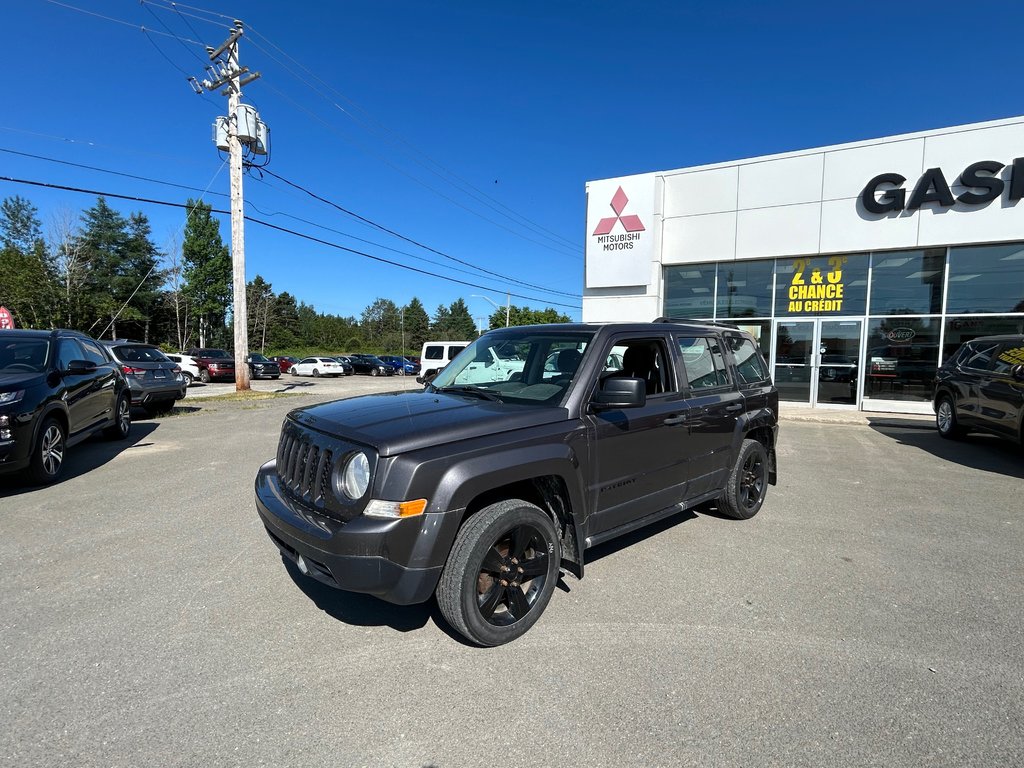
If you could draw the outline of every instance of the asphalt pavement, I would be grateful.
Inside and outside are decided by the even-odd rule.
[[[688,513],[589,551],[583,581],[565,575],[541,621],[521,639],[493,650],[468,647],[447,629],[433,603],[403,608],[328,589],[286,567],[263,530],[253,504],[253,480],[260,464],[274,455],[280,422],[294,406],[364,392],[418,387],[409,379],[291,380],[255,382],[253,386],[282,396],[245,402],[223,397],[233,384],[198,386],[165,418],[138,418],[125,444],[91,440],[71,452],[64,481],[43,490],[0,485],[0,691],[0,765],[21,766],[689,766],[1016,766],[1024,764],[1024,646],[1021,622],[1024,534],[1021,499],[1024,462],[1020,449],[980,435],[957,443],[939,439],[927,417],[784,412],[779,445],[780,481],[755,519],[740,522],[719,518],[712,509]]]

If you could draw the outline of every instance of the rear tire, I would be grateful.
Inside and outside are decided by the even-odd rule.
[[[936,409],[936,425],[939,436],[950,440],[959,438],[964,434],[964,430],[959,424],[956,415],[955,406],[951,397],[944,395],[939,399]]]
[[[314,368],[312,372],[312,376],[315,378],[319,378],[320,374],[319,370]]]
[[[192,385],[194,378],[190,372],[181,372],[187,388]]]
[[[108,439],[115,440],[119,440],[127,438],[130,432],[131,424],[131,407],[128,394],[122,394],[118,399],[115,408],[115,422],[104,430],[104,434]]]
[[[495,646],[507,643],[521,636],[535,624],[549,602],[558,580],[561,561],[559,536],[551,518],[537,507],[518,498],[492,504],[470,517],[460,530],[441,576],[436,594],[440,611],[452,628],[472,642],[482,646]]]
[[[62,471],[66,449],[66,434],[64,428],[57,419],[50,417],[43,424],[36,444],[33,448],[30,470],[30,478],[35,484],[44,485],[52,484],[58,479]]]
[[[762,506],[768,488],[768,455],[764,446],[756,440],[744,439],[735,464],[729,475],[725,492],[720,500],[719,509],[724,515],[734,519],[748,519],[754,516]]]

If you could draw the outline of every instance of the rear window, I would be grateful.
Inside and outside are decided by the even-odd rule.
[[[120,345],[112,348],[114,353],[119,360],[126,362],[150,362],[157,363],[170,361],[158,348],[139,345]]]

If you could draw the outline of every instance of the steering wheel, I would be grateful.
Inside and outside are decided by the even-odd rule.
[[[5,366],[5,370],[11,371],[16,370],[37,373],[37,368],[29,364],[21,363],[13,363]]]

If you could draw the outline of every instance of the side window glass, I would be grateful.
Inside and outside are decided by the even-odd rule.
[[[985,342],[969,345],[967,354],[961,362],[963,366],[979,370],[987,370],[991,368],[994,360],[995,354],[999,347],[998,342]]]
[[[98,365],[102,365],[108,362],[107,358],[95,343],[88,340],[80,339],[78,341],[85,355],[85,359]]]
[[[428,360],[438,360],[443,358],[443,350],[441,346],[427,346],[424,357]]]
[[[70,339],[61,339],[58,348],[58,369],[62,371],[68,370],[70,362],[77,359],[86,359],[77,341]]]
[[[607,354],[602,378],[615,377],[632,377],[644,379],[646,386],[647,396],[679,391],[672,375],[670,359],[665,346],[660,340],[650,339],[620,340]]]
[[[1016,342],[1010,342],[1002,346],[995,357],[992,364],[992,369],[995,373],[1003,375],[1009,375],[1011,369],[1018,365],[1024,364],[1024,345]]]
[[[732,335],[725,337],[734,357],[738,375],[743,383],[755,383],[766,381],[769,377],[768,372],[755,344],[749,339]]]
[[[711,390],[729,383],[723,354],[716,339],[701,337],[679,337],[678,342],[682,359],[690,389],[694,391]]]

